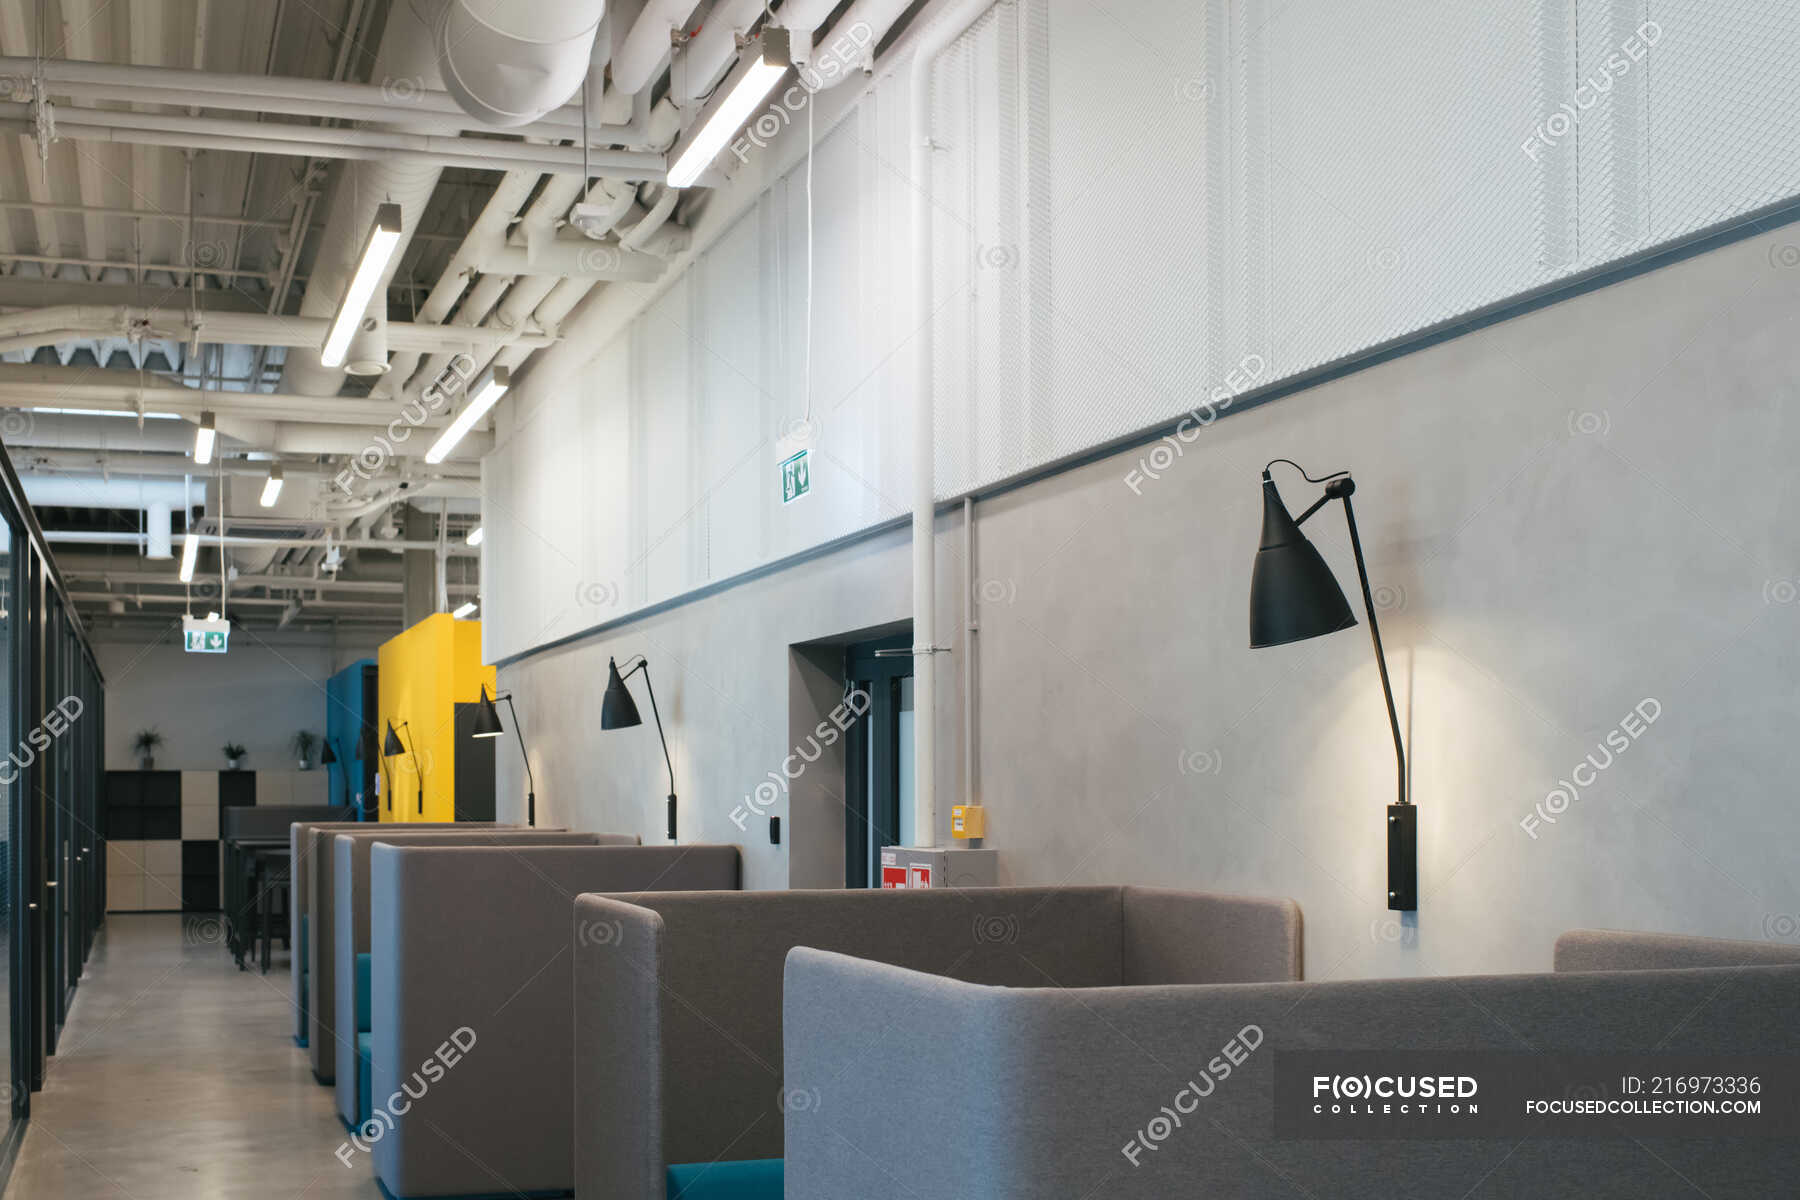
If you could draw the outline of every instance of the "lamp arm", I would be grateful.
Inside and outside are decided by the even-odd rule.
[[[510,692],[498,697],[507,703],[516,737],[520,746],[522,761],[528,775],[528,825],[535,827],[535,784],[524,742],[522,738],[522,732]]]
[[[646,680],[646,690],[652,705],[653,713],[656,722],[670,780],[670,789],[671,797],[676,792],[671,758],[669,753],[651,680],[647,667],[647,661],[641,661],[633,670],[642,670]]]
[[[408,751],[415,765],[415,774],[417,785],[417,810],[421,815],[423,811],[423,777],[422,768],[416,755],[416,738],[412,739],[413,745],[409,746]],[[402,729],[410,733],[409,722],[403,721],[401,725]]]
[[[1348,489],[1333,497],[1342,499],[1382,685],[1396,753],[1398,774],[1398,805],[1409,805],[1405,753],[1381,638],[1358,530]]]

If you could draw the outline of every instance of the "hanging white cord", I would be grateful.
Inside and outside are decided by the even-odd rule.
[[[814,285],[813,264],[814,253],[813,222],[813,97],[809,94],[807,104],[807,130],[808,142],[805,175],[806,276],[803,384],[805,401],[804,427],[809,441],[813,440],[812,413],[813,394],[812,374],[813,296]]]

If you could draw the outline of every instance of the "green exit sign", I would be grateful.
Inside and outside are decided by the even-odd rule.
[[[784,505],[792,502],[810,493],[810,477],[809,450],[803,449],[780,463],[782,498]]]
[[[226,654],[228,647],[229,623],[221,619],[200,619],[184,616],[184,644],[186,652]]]

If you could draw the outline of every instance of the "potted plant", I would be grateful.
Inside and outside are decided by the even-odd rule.
[[[227,763],[227,769],[235,771],[242,769],[244,759],[247,753],[246,748],[240,744],[228,742],[221,748]]]
[[[141,770],[154,770],[154,753],[163,741],[162,735],[154,728],[139,730],[135,736],[132,745],[138,756]]]
[[[293,748],[298,760],[299,769],[303,771],[312,769],[314,752],[318,742],[317,734],[303,730],[294,735]]]

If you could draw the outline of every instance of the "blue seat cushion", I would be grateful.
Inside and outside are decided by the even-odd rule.
[[[357,1083],[358,1093],[357,1123],[360,1128],[372,1118],[372,1032],[359,1032],[356,1036],[358,1079]]]
[[[676,1165],[666,1167],[667,1200],[783,1200],[784,1176],[784,1159],[767,1159]]]
[[[372,956],[368,953],[356,954],[355,965],[354,993],[356,1032],[363,1033],[372,1031],[371,1008],[371,996]]]

